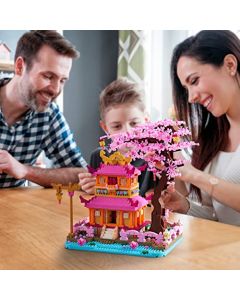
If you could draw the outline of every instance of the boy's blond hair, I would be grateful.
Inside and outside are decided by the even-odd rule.
[[[121,78],[116,80],[111,83],[101,92],[100,97],[100,104],[99,106],[101,119],[104,120],[105,115],[108,110],[113,107],[118,105],[127,104],[136,104],[143,113],[146,109],[145,104],[143,98],[143,93],[139,88],[137,84],[129,81],[127,79]]]

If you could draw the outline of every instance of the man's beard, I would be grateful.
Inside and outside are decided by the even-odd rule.
[[[42,112],[46,111],[49,106],[51,102],[55,100],[59,94],[57,95],[55,95],[51,92],[46,89],[35,91],[29,87],[30,88],[24,88],[22,85],[21,89],[21,93],[22,101],[28,109],[29,109],[35,112]],[[49,99],[50,99],[48,103],[44,105],[38,103],[37,95],[42,92],[45,93],[49,94]]]
[[[28,108],[33,111],[36,112],[42,112],[46,111],[46,110],[49,106],[53,99],[51,99],[51,101],[47,102],[49,103],[45,105],[41,105],[37,103],[37,100],[36,95],[34,95],[30,98],[25,98],[24,103],[27,107]]]

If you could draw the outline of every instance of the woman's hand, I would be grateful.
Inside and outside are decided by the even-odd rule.
[[[200,171],[191,165],[191,163],[186,163],[185,165],[179,168],[179,171],[181,175],[178,177],[176,177],[182,181],[189,183],[192,183],[192,179],[196,177],[201,171]]]
[[[165,208],[169,209],[172,211],[185,214],[187,213],[190,207],[189,201],[188,201],[186,197],[175,190],[170,186],[165,190],[163,192],[161,196],[160,200],[164,207]]]
[[[175,152],[174,155],[174,159],[185,160],[185,162],[184,166],[178,168],[180,174],[182,175],[177,178],[180,179],[180,180],[188,183],[192,183],[192,179],[194,178],[202,172],[200,171],[194,167],[192,165],[190,161],[186,161],[181,152]]]

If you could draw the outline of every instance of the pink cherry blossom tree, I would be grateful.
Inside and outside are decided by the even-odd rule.
[[[177,168],[183,165],[185,161],[181,159],[173,159],[173,153],[190,147],[196,145],[190,138],[191,133],[185,125],[185,122],[167,119],[161,121],[153,122],[149,122],[138,126],[129,132],[113,135],[110,137],[112,141],[109,146],[109,150],[112,151],[120,150],[124,155],[133,159],[145,159],[149,171],[153,172],[155,184],[154,187],[154,193],[152,199],[153,210],[150,230],[157,233],[162,232],[164,228],[162,216],[163,212],[159,199],[163,190],[165,190],[169,184],[174,184],[174,178],[181,175],[180,174]],[[160,180],[155,180],[157,176]]]

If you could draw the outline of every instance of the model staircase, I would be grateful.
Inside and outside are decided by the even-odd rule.
[[[110,227],[106,227],[105,224],[102,228],[100,238],[103,239],[107,239],[114,240],[118,238],[118,226],[114,227],[115,228]]]

